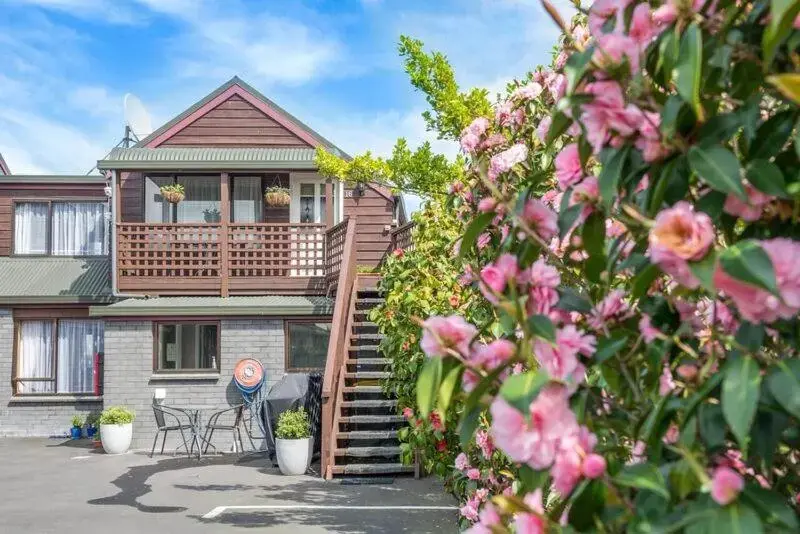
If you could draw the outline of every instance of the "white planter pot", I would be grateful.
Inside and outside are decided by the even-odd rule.
[[[132,438],[132,423],[118,425],[114,424],[100,424],[100,436],[103,448],[107,454],[122,454],[128,451]]]
[[[311,438],[297,439],[284,439],[276,438],[276,453],[280,471],[285,475],[300,475],[304,474],[310,465],[311,457]]]

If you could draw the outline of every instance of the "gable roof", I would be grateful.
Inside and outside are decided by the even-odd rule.
[[[254,106],[271,119],[277,122],[306,142],[312,147],[321,146],[340,157],[350,158],[345,152],[304,123],[235,75],[228,81],[166,123],[136,144],[136,147],[156,148],[165,141],[194,122],[205,114],[233,96],[237,95]]]
[[[11,174],[9,168],[2,155],[1,153],[0,156],[0,175],[7,175]]]
[[[103,302],[114,301],[110,285],[111,271],[109,257],[85,258],[61,257],[18,257],[0,257],[0,304],[11,304]]]

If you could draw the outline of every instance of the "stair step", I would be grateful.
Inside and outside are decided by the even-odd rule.
[[[404,421],[404,417],[400,415],[353,415],[349,416],[342,416],[339,418],[339,422],[344,424],[367,423],[391,423]]]
[[[359,371],[355,372],[349,372],[345,373],[345,379],[382,379],[390,377],[390,372],[369,371]]]
[[[380,334],[354,334],[351,339],[360,340],[370,340],[379,341],[384,339],[386,335]]]
[[[390,360],[386,358],[358,358],[356,359],[349,359],[344,362],[348,365],[389,365]]]
[[[385,446],[383,447],[353,447],[339,448],[335,449],[335,455],[340,456],[359,457],[363,458],[377,456],[393,456],[401,454],[401,448],[398,446]]]
[[[398,435],[398,430],[360,430],[356,431],[336,432],[336,439],[362,440],[367,439],[396,439]]]
[[[358,298],[356,301],[357,304],[361,304],[376,305],[381,304],[386,300],[383,298]]]
[[[375,474],[398,473],[414,473],[414,466],[406,466],[400,463],[388,463],[384,464],[362,464],[332,465],[332,473],[345,475],[354,474]]]
[[[380,386],[368,386],[359,385],[355,386],[346,386],[342,389],[344,393],[382,393],[384,389]]]
[[[381,400],[353,400],[351,401],[347,400],[342,402],[341,406],[345,408],[368,408],[389,407],[393,407],[397,406],[397,400],[385,399]]]
[[[354,322],[352,326],[356,328],[361,327],[368,327],[366,328],[378,327],[378,324],[374,322],[370,321],[362,321],[358,322]]]
[[[361,351],[368,352],[366,351],[371,351],[375,352],[379,350],[379,345],[355,345],[350,347],[350,352]]]

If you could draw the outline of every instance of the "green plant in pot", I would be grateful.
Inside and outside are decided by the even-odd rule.
[[[97,427],[98,415],[93,413],[88,415],[87,415],[85,423],[86,429],[86,436],[91,439],[94,438],[97,431]]]
[[[81,438],[82,434],[82,428],[84,421],[81,416],[76,414],[72,418],[71,439],[76,440]]]
[[[265,189],[264,196],[265,205],[276,207],[284,207],[289,206],[291,199],[288,188],[277,186],[272,186]]]
[[[185,196],[185,189],[183,185],[179,184],[168,184],[160,187],[160,192],[163,198],[172,204],[176,204],[184,200]]]
[[[311,427],[307,412],[303,407],[284,411],[279,416],[276,433],[276,454],[280,470],[285,475],[301,475],[305,473],[311,461],[312,449]]]
[[[101,414],[98,421],[100,426],[101,440],[105,452],[109,454],[123,454],[129,449],[132,437],[132,424],[135,417],[134,412],[124,407],[118,406],[114,406],[105,409]]]

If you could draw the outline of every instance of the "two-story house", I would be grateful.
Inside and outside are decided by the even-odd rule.
[[[232,368],[243,357],[261,360],[270,386],[288,371],[326,370],[326,401],[337,395],[337,385],[346,372],[342,344],[348,342],[358,272],[377,265],[389,249],[392,228],[406,221],[401,201],[380,185],[352,186],[319,176],[314,161],[316,146],[343,155],[340,149],[238,78],[232,79],[131,147],[115,149],[97,163],[104,176],[0,176],[0,435],[63,435],[73,414],[99,411],[103,406],[124,405],[137,411],[133,447],[148,448],[156,429],[150,404],[156,387],[166,389],[169,404],[237,404],[242,398],[231,382]],[[289,192],[288,206],[265,202],[265,192],[278,186]],[[184,199],[174,204],[162,195],[162,186],[183,185]],[[326,439],[330,439],[333,400],[326,409]]]

